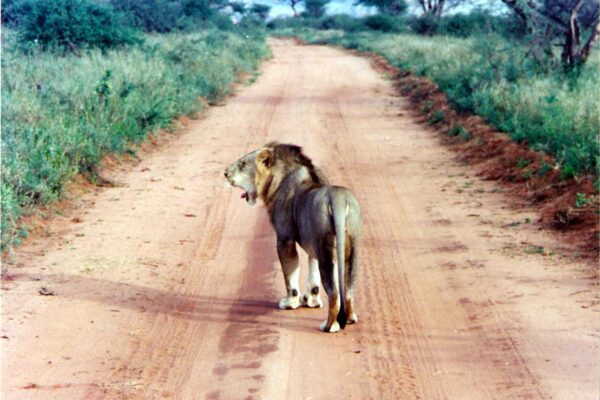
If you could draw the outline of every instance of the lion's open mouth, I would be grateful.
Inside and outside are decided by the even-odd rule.
[[[246,200],[248,203],[252,205],[255,204],[257,196],[256,192],[245,192],[241,194],[241,198]]]

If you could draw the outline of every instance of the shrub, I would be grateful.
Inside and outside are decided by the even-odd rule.
[[[213,6],[224,5],[225,1],[219,0],[210,1],[204,0],[110,0],[113,6],[127,15],[130,25],[141,29],[146,32],[165,33],[181,30],[196,30],[211,26],[224,27],[229,30],[232,26],[231,21]]]
[[[439,22],[436,33],[459,37],[471,37],[476,36],[482,33],[495,33],[507,38],[512,38],[521,37],[526,34],[522,23],[516,19],[505,15],[492,15],[486,12],[476,10],[466,14],[456,14],[443,17]]]
[[[83,47],[96,47],[105,49],[125,44],[131,44],[137,42],[139,38],[132,29],[125,26],[123,16],[115,11],[109,6],[85,0],[26,0],[15,6],[22,18],[19,22],[18,27],[22,41],[39,43],[44,48],[61,48],[66,50],[75,51]]]
[[[389,15],[381,14],[376,14],[376,15],[365,17],[363,20],[364,25],[368,27],[369,29],[384,32],[401,32],[403,25],[400,19]]]
[[[342,30],[348,32],[354,32],[366,29],[363,21],[349,16],[345,14],[339,14],[337,15],[332,15],[324,17],[320,20],[319,29],[330,30],[336,29],[337,30]]]
[[[418,34],[425,35],[432,35],[437,32],[438,26],[438,20],[433,16],[429,14],[424,14],[424,15],[417,17],[411,19],[409,24],[412,31]]]
[[[468,14],[456,14],[442,18],[439,25],[438,30],[439,33],[460,37],[467,37],[485,31],[492,31],[493,29],[491,18],[488,14],[473,12]]]
[[[20,24],[22,19],[23,14],[22,9],[22,0],[3,0],[1,6],[1,21],[4,26],[16,26]]]
[[[430,125],[434,125],[444,120],[445,116],[445,115],[444,111],[434,111],[430,117],[428,122],[429,122]]]
[[[267,24],[267,28],[276,30],[279,29],[293,28],[297,29],[305,26],[305,22],[302,18],[294,17],[279,17],[272,20]]]
[[[24,53],[16,51],[14,45],[15,37],[3,31],[2,78],[2,109],[1,164],[2,172],[0,225],[2,230],[2,250],[18,239],[20,230],[16,221],[25,206],[50,202],[61,196],[65,183],[77,173],[93,174],[102,156],[108,152],[130,152],[131,145],[144,139],[148,133],[169,125],[175,116],[190,113],[202,107],[200,96],[214,103],[226,95],[240,72],[254,70],[268,51],[263,36],[255,32],[246,32],[242,35],[212,29],[203,33],[166,35],[149,37],[142,46],[104,51],[90,50],[78,56],[68,54],[61,58],[50,52]]]

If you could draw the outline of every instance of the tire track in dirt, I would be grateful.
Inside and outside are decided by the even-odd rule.
[[[237,394],[246,393],[251,396],[259,392],[261,384],[265,379],[264,375],[260,373],[261,364],[264,357],[278,349],[279,331],[271,325],[259,323],[259,318],[275,311],[272,303],[264,300],[265,296],[269,298],[275,298],[275,292],[272,287],[265,287],[265,283],[270,283],[273,269],[276,265],[276,258],[269,240],[271,227],[262,215],[257,221],[253,230],[257,234],[247,255],[247,260],[242,279],[242,284],[239,292],[242,297],[238,298],[229,311],[227,320],[232,321],[225,330],[219,341],[220,358],[217,364],[212,371],[215,378],[213,383],[214,389],[208,392],[206,399],[234,398]],[[232,371],[235,375],[234,379],[237,383],[233,388],[225,384],[227,377]],[[262,287],[259,296],[252,295],[257,287]]]
[[[376,344],[381,348],[381,352],[368,355],[368,371],[373,376],[376,386],[374,392],[385,398],[407,398],[416,399],[423,398],[417,386],[411,360],[408,357],[408,344],[404,339],[415,323],[411,317],[406,324],[401,324],[396,314],[377,309],[383,305],[392,309],[411,310],[413,306],[401,292],[394,294],[394,288],[378,285],[387,280],[389,272],[384,266],[393,264],[395,246],[381,246],[376,239],[367,245],[369,259],[363,255],[362,277],[365,283],[359,291],[358,299],[369,299],[368,308],[362,312],[376,317],[367,320],[372,333],[368,335],[378,339],[374,340],[364,336],[365,343]],[[344,172],[344,179],[349,187],[361,185],[354,177],[359,176],[360,169],[354,165],[376,164],[367,162],[358,154],[355,146],[349,145],[345,139],[350,133],[339,100],[333,103],[326,123],[327,131],[336,133],[331,143],[323,143],[329,150],[336,168]],[[391,216],[378,206],[377,202],[370,202],[369,199],[390,198],[385,185],[380,179],[382,171],[374,166],[369,181],[371,189],[367,198],[360,198],[363,210],[368,210],[369,219],[374,220],[389,221]],[[392,232],[385,229],[385,225],[365,224],[364,238],[384,238],[392,243],[397,243]],[[360,103],[360,98],[352,98],[358,93],[344,90],[344,86],[334,98],[346,101]],[[379,265],[371,265],[369,257],[379,260]],[[330,86],[336,87],[335,78],[330,78]],[[407,322],[408,317],[405,313],[403,322]],[[423,358],[424,362],[431,358]]]

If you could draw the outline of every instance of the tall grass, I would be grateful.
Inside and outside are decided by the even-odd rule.
[[[477,38],[452,38],[441,36],[429,37],[406,34],[385,34],[373,32],[350,33],[339,31],[289,30],[281,32],[287,35],[299,35],[309,42],[318,43],[325,42],[363,51],[373,51],[384,56],[394,65],[432,79],[446,94],[449,100],[457,110],[475,113],[484,117],[493,125],[511,135],[514,140],[528,143],[531,147],[555,156],[565,178],[576,174],[597,173],[599,154],[600,115],[599,110],[599,52],[595,52],[593,56],[577,75],[565,76],[561,71],[553,70],[528,58],[523,47],[517,43],[495,36],[483,35]]]
[[[93,174],[102,156],[108,152],[128,152],[132,144],[144,139],[147,133],[169,125],[175,116],[190,113],[202,107],[201,96],[213,103],[225,96],[240,73],[256,69],[261,59],[269,54],[263,35],[248,32],[244,35],[212,29],[201,33],[168,35],[149,37],[143,45],[105,52],[91,50],[80,56],[59,57],[50,53],[34,50],[26,54],[18,50],[14,35],[6,31],[3,38],[2,75],[1,207],[2,211],[0,223],[3,249],[19,241],[19,236],[25,234],[17,222],[24,209],[31,204],[52,202],[61,196],[66,182],[77,173]]]

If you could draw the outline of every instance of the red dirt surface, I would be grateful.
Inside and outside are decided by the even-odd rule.
[[[589,399],[598,398],[598,293],[596,265],[567,255],[574,251],[527,220],[537,215],[537,209],[524,206],[516,211],[498,183],[476,177],[477,169],[460,162],[439,140],[439,133],[419,122],[410,103],[364,59],[335,49],[272,40],[273,56],[254,85],[241,88],[223,107],[214,107],[157,151],[146,152],[133,168],[116,166],[105,174],[116,185],[89,191],[45,227],[46,235],[35,235],[2,264],[1,393],[3,399],[278,399]],[[350,187],[357,195],[364,213],[362,264],[356,294],[359,323],[338,334],[322,334],[317,327],[326,315],[323,309],[277,310],[277,302],[285,290],[276,256],[274,235],[263,207],[249,207],[240,197],[240,191],[224,186],[223,168],[240,155],[273,139],[301,144],[333,182]]]

